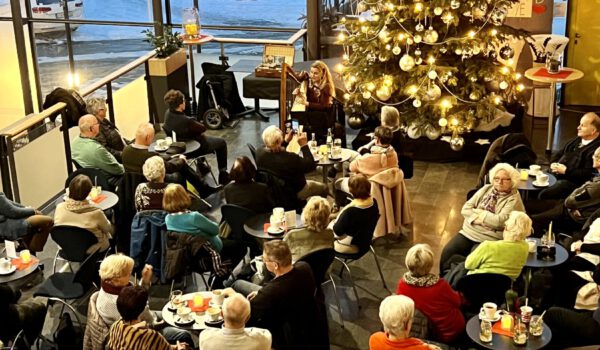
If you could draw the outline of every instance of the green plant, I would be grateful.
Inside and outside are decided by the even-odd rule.
[[[171,26],[163,26],[163,35],[155,35],[153,31],[149,29],[147,29],[141,32],[146,35],[146,39],[143,41],[150,43],[156,51],[158,58],[165,58],[178,51],[183,45],[182,39],[180,37],[178,32],[173,32]]]

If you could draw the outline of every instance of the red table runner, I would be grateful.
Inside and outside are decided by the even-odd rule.
[[[566,70],[562,70],[555,74],[549,73],[546,68],[543,67],[539,69],[533,74],[535,76],[552,78],[563,79],[567,78],[572,72],[573,71]]]

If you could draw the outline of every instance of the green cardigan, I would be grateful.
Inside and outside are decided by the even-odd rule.
[[[506,275],[512,279],[516,279],[519,275],[528,258],[528,244],[524,241],[508,241],[503,240],[499,241],[484,241],[472,252],[468,256],[465,262],[465,267],[469,270],[468,274],[481,273],[494,273]]]
[[[85,168],[97,168],[110,175],[117,176],[124,174],[124,168],[109,151],[105,149],[102,145],[95,140],[90,138],[78,136],[71,143],[71,147],[72,159]]]

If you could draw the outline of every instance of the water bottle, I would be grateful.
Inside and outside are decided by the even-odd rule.
[[[330,127],[328,130],[326,141],[326,144],[329,152],[332,150],[333,146],[333,137],[332,132]]]
[[[316,155],[318,152],[318,144],[316,140],[316,134],[314,133],[312,133],[312,137],[310,142],[309,143],[309,147],[313,156],[317,156]]]

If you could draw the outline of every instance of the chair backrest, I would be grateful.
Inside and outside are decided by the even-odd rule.
[[[258,182],[266,184],[270,189],[276,206],[283,207],[287,210],[295,210],[303,208],[305,203],[297,198],[297,194],[287,185],[285,180],[267,169],[257,169],[255,180]]]
[[[457,291],[461,292],[474,309],[472,310],[478,309],[484,302],[493,302],[500,306],[504,301],[505,297],[505,293],[511,286],[511,279],[507,276],[499,274],[489,273],[482,273],[478,274],[472,274],[462,277],[457,284]]]
[[[326,274],[335,257],[335,252],[333,248],[327,248],[325,249],[321,249],[310,253],[302,257],[299,261],[303,261],[310,265],[316,284],[319,285],[323,283],[326,279]]]
[[[256,148],[253,144],[249,143],[247,143],[247,147],[248,147],[255,164],[256,164]]]
[[[68,188],[70,183],[74,177],[81,174],[86,175],[91,179],[92,183],[96,182],[96,184],[104,189],[112,191],[113,187],[108,181],[107,175],[99,169],[95,168],[79,168],[72,173],[68,176],[65,182],[65,188]]]
[[[79,269],[75,273],[73,280],[74,283],[78,283],[82,285],[84,292],[87,292],[92,286],[94,282],[99,282],[99,266],[98,261],[101,256],[100,252],[96,252],[89,255],[81,264]]]
[[[256,213],[244,207],[232,204],[226,204],[221,207],[221,212],[223,220],[230,226],[231,230],[231,239],[241,240],[243,237],[245,232],[243,227],[245,222],[256,214]]]
[[[52,238],[60,247],[62,251],[62,257],[72,262],[81,262],[85,260],[88,255],[86,252],[88,248],[97,243],[98,243],[98,240],[92,232],[79,227],[64,225],[59,225],[52,228],[50,232]]]

